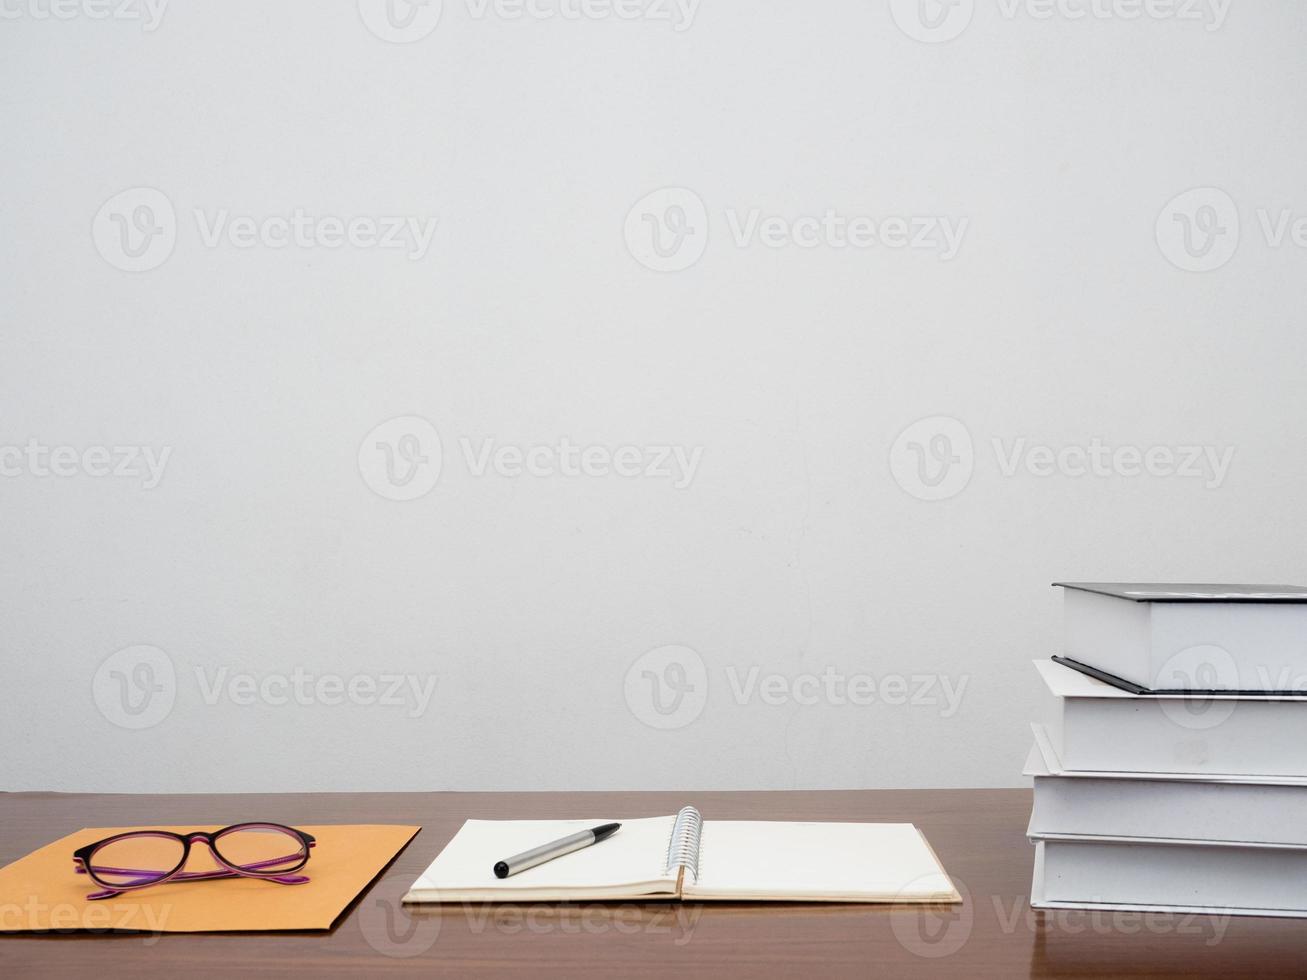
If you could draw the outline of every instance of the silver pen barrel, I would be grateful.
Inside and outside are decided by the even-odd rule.
[[[586,829],[565,837],[526,851],[499,862],[494,867],[494,872],[498,878],[504,878],[530,868],[588,846],[595,842],[595,835],[592,829]]]

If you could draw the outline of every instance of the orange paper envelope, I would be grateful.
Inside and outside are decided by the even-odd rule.
[[[193,932],[311,930],[328,930],[348,905],[416,835],[420,827],[388,825],[331,825],[300,827],[317,839],[311,857],[301,874],[311,878],[306,884],[285,885],[270,881],[242,878],[165,883],[103,900],[87,901],[86,896],[99,889],[86,875],[76,873],[72,855],[77,848],[134,828],[81,829],[0,869],[0,932],[43,931],[96,931]],[[205,846],[194,845],[185,869],[202,871],[217,867]],[[221,827],[150,827],[172,831],[217,830]]]

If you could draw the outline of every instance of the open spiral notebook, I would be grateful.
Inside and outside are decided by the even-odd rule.
[[[403,898],[408,903],[664,899],[857,902],[958,902],[962,899],[923,835],[910,823],[873,823],[738,821],[704,821],[692,805],[671,816],[622,820],[621,829],[608,840],[500,880],[491,871],[495,861],[573,832],[614,820],[611,816],[572,820],[518,821],[468,820]]]

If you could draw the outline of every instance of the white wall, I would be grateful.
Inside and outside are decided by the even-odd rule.
[[[1307,7],[1279,4],[1150,4],[1134,20],[1127,0],[1046,8],[959,1],[934,31],[914,21],[916,3],[700,1],[691,20],[509,17],[479,0],[445,0],[438,25],[406,44],[379,39],[381,3],[174,2],[156,23],[92,16],[96,0],[4,0],[0,58],[0,632],[3,789],[193,790],[807,787],[1018,785],[1039,691],[1029,659],[1054,652],[1061,632],[1054,578],[1302,582],[1307,234],[1278,221],[1307,214]],[[243,217],[407,219],[434,232],[427,248],[276,244],[281,225],[249,230]],[[514,475],[511,457],[475,471],[487,438],[495,447],[597,447],[586,474]],[[1129,451],[1077,476],[1085,449],[1153,446],[1152,474],[1136,475]],[[1229,468],[1169,475],[1164,448],[1203,447]],[[671,475],[597,475],[605,462],[657,470],[660,446],[698,462]],[[162,474],[95,476],[108,459],[148,452]],[[781,216],[815,247],[767,245]],[[929,235],[898,248],[895,222],[928,221]],[[878,244],[839,246],[846,219]],[[1072,448],[1048,476],[1037,447]],[[421,8],[403,37],[421,33],[436,6]],[[536,9],[580,10],[576,0],[542,0]]]

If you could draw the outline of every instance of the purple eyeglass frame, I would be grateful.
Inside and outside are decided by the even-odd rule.
[[[130,831],[101,840],[78,849],[73,854],[76,873],[86,875],[104,890],[87,895],[88,901],[111,898],[132,890],[149,887],[171,881],[189,881],[244,877],[266,880],[288,885],[309,883],[308,876],[294,874],[305,866],[316,843],[314,837],[298,829],[276,823],[252,822],[232,825],[213,832],[192,831],[181,834],[160,830]],[[127,883],[110,883],[99,878],[92,869],[92,856],[102,847],[122,840],[142,837],[157,837],[177,841],[183,846],[180,861],[171,871],[161,875],[157,872],[137,869],[113,869],[116,875],[141,875],[139,880]],[[221,838],[235,831],[260,829],[275,830],[301,841],[303,855],[298,864],[274,872],[257,870],[261,867],[278,866],[296,855],[262,861],[254,865],[244,866],[233,864],[223,857],[217,845]],[[183,872],[193,842],[204,842],[214,858],[223,867],[211,871]]]

